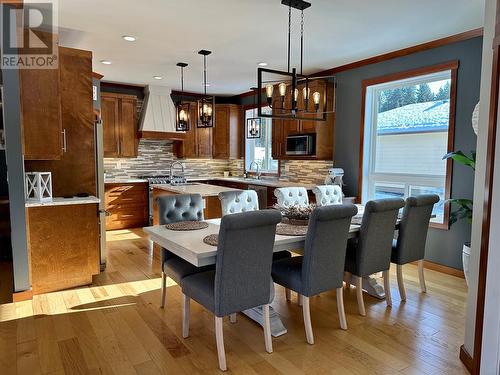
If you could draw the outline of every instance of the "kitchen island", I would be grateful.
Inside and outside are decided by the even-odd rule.
[[[159,222],[157,201],[157,197],[166,195],[185,194],[200,194],[204,200],[204,215],[205,219],[221,218],[222,214],[220,201],[217,195],[222,192],[233,191],[239,191],[239,189],[229,187],[212,185],[203,183],[193,182],[188,182],[188,183],[177,185],[164,184],[152,185],[153,191],[153,224],[158,226]]]

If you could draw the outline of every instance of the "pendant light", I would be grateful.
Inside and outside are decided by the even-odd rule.
[[[189,64],[180,62],[175,65],[180,67],[181,73],[181,93],[180,100],[176,104],[176,131],[182,131],[182,132],[190,130],[190,103],[184,100],[184,69]]]
[[[287,71],[282,71],[258,67],[258,92],[265,90],[268,105],[273,110],[271,114],[262,113],[262,103],[258,107],[258,117],[267,118],[288,119],[322,121],[326,121],[326,114],[334,111],[327,112],[327,95],[330,90],[334,91],[335,85],[335,76],[312,77],[303,74],[304,46],[304,10],[310,7],[311,3],[301,0],[282,0],[281,4],[288,7],[288,37],[287,60]],[[291,41],[292,9],[299,10],[301,19],[300,30],[300,74],[296,68],[291,68]]]
[[[207,96],[207,66],[206,62],[207,60],[207,56],[211,54],[211,51],[205,50],[201,50],[197,53],[203,56],[203,82],[204,94],[202,98],[198,102],[198,117],[197,128],[210,128],[214,126],[214,118],[215,100],[214,96]]]
[[[256,99],[258,94],[257,89],[256,87],[252,87],[251,90],[254,91],[254,100],[253,117],[247,119],[246,123],[247,125],[247,139],[256,139],[261,137],[261,128],[262,122],[261,118],[256,116],[255,114],[256,106],[257,108],[257,103]]]

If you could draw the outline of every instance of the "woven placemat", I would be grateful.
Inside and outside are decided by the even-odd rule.
[[[208,223],[203,221],[181,221],[183,222],[170,223],[165,225],[166,228],[170,230],[179,231],[187,231],[204,229],[208,227]]]
[[[308,227],[303,225],[293,225],[281,223],[280,222],[277,226],[276,230],[276,234],[280,235],[293,236],[302,236],[306,235]]]
[[[209,245],[214,246],[218,246],[218,234],[211,234],[203,238],[203,242]]]

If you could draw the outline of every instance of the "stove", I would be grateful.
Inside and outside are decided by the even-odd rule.
[[[140,179],[144,179],[148,182],[149,198],[149,224],[152,225],[153,223],[153,189],[152,185],[163,184],[170,184],[170,176],[168,175],[147,175],[145,176],[139,176]]]

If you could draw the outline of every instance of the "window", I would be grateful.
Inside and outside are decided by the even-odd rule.
[[[256,162],[259,166],[261,172],[265,173],[274,174],[278,174],[278,160],[272,160],[272,120],[268,118],[261,118],[261,134],[260,138],[250,139],[246,138],[245,147],[245,171],[249,171],[251,162]],[[245,127],[247,118],[257,117],[255,109],[249,109],[245,111]],[[271,114],[271,110],[269,107],[265,107],[261,110],[265,113]],[[252,166],[252,171],[255,171],[255,166]]]
[[[454,63],[430,69],[425,72],[410,72],[363,82],[363,93],[365,101],[364,114],[362,189],[362,202],[374,199],[397,197],[403,198],[423,194],[436,194],[440,196],[440,202],[435,205],[431,225],[444,228],[448,227],[448,208],[445,202],[450,196],[450,162],[441,159],[452,148],[452,140],[454,121],[454,102],[453,91],[458,64]]]

